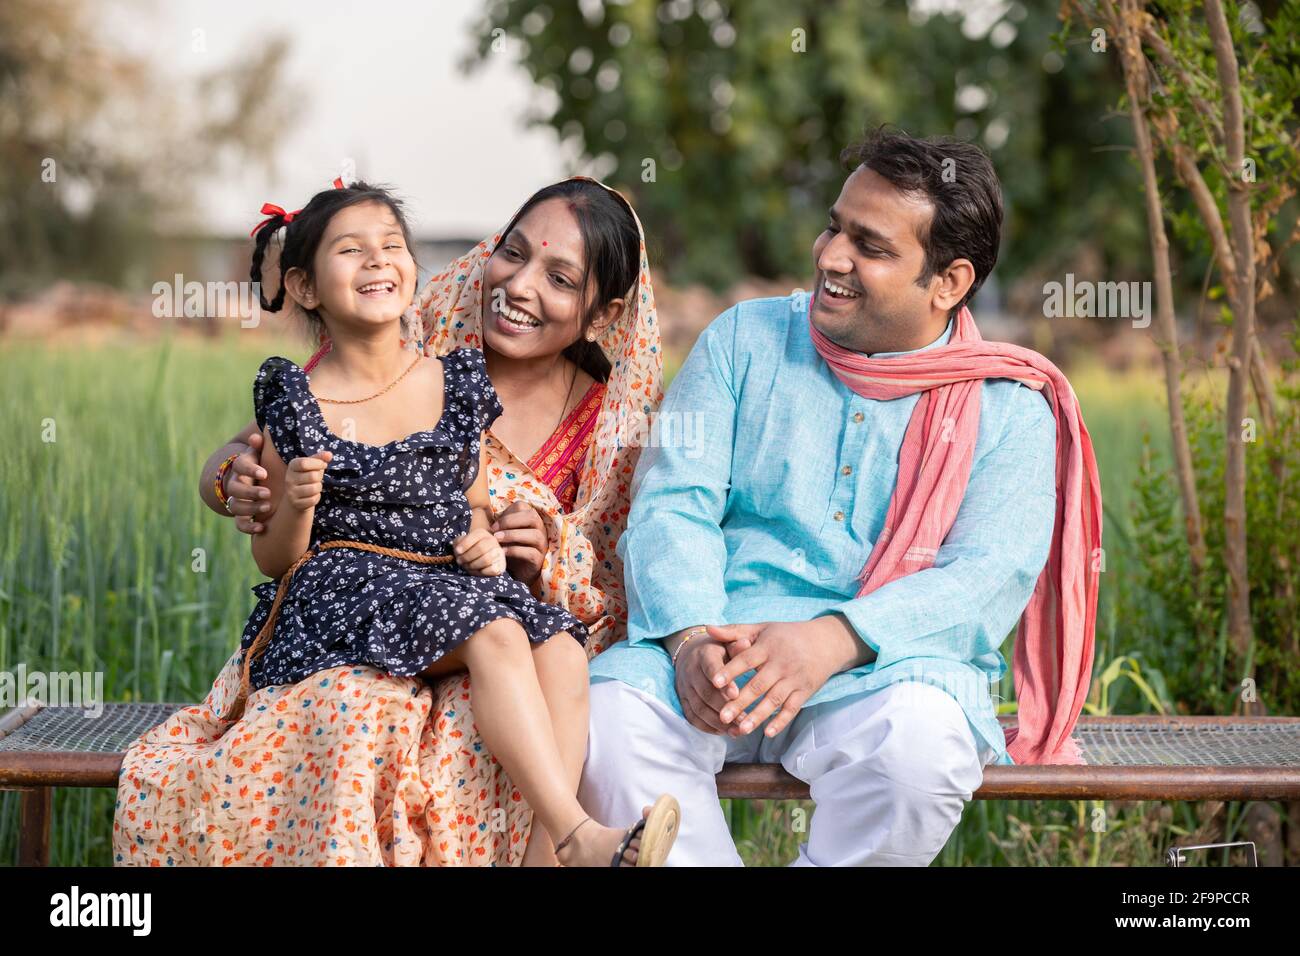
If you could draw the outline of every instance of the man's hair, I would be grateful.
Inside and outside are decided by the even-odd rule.
[[[849,171],[865,165],[903,192],[928,199],[935,209],[928,229],[917,236],[926,257],[916,283],[923,285],[957,258],[967,258],[974,266],[975,278],[964,298],[949,312],[952,317],[973,297],[995,265],[998,256],[1003,211],[1001,186],[989,157],[978,146],[946,137],[915,138],[902,131],[890,132],[883,125],[867,133],[866,138],[845,148],[840,155],[841,162]]]

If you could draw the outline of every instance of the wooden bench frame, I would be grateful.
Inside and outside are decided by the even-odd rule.
[[[1089,764],[1080,766],[986,766],[982,784],[971,798],[982,800],[1095,800],[1224,801],[1300,800],[1300,765],[1250,766]],[[117,787],[123,752],[0,751],[0,790],[21,790],[19,865],[48,866],[53,787]],[[716,776],[720,799],[808,800],[809,785],[791,775],[780,764],[729,764]],[[1202,731],[1246,725],[1284,724],[1300,733],[1300,717],[1200,717],[1112,716],[1080,718],[1075,734],[1136,727],[1160,731]],[[1000,717],[1003,726],[1014,725],[1015,717]]]

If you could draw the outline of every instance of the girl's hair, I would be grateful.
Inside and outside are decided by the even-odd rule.
[[[318,193],[286,224],[283,215],[275,215],[256,230],[249,278],[261,285],[263,261],[270,241],[282,225],[286,229],[279,257],[280,288],[270,302],[259,290],[259,296],[262,308],[270,312],[279,312],[283,306],[286,295],[283,277],[293,268],[302,268],[309,279],[314,278],[313,266],[315,254],[329,223],[335,214],[345,208],[367,202],[381,203],[389,209],[400,226],[407,247],[414,258],[413,243],[402,203],[386,187],[358,181],[349,186],[324,190]],[[323,327],[323,321],[316,309],[303,309],[311,333],[317,336]]]
[[[586,334],[597,312],[615,299],[627,296],[638,278],[640,262],[640,234],[633,214],[621,197],[591,180],[570,179],[542,188],[527,200],[504,230],[499,248],[522,217],[540,203],[557,198],[565,201],[577,220],[586,252],[584,271],[579,287],[579,297],[585,297],[594,280],[594,293],[585,314],[578,339],[564,350],[563,355],[596,380],[605,384],[612,369],[610,361],[597,342],[588,340]]]

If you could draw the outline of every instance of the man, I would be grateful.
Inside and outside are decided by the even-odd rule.
[[[741,865],[718,801],[714,777],[726,762],[778,762],[809,785],[816,809],[794,865],[928,865],[942,849],[989,762],[1012,763],[988,690],[1008,667],[998,649],[1030,600],[1053,545],[1057,501],[1057,419],[1039,384],[966,373],[973,400],[968,431],[949,434],[962,414],[916,425],[936,442],[967,441],[957,493],[936,547],[903,547],[905,559],[925,566],[911,574],[899,564],[884,587],[865,574],[904,524],[892,499],[919,469],[909,426],[924,389],[884,400],[858,392],[834,356],[868,359],[871,369],[903,368],[960,334],[979,339],[964,308],[997,261],[1002,215],[1001,189],[989,159],[974,145],[878,132],[842,155],[851,171],[813,248],[813,293],[743,301],[716,318],[700,336],[664,398],[660,424],[698,423],[702,441],[688,447],[670,432],[644,450],[633,479],[633,508],[617,550],[624,562],[629,604],[628,638],[592,660],[590,743],[579,799],[602,824],[634,818],[663,791],[677,796],[683,819],[668,865]]]

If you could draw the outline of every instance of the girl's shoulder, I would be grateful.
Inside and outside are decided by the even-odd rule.
[[[481,394],[493,391],[487,371],[484,354],[481,350],[471,347],[461,346],[441,356],[444,374],[450,376],[451,380],[450,384],[461,394]]]
[[[459,372],[473,373],[477,372],[486,377],[486,367],[484,353],[479,349],[467,346],[460,346],[448,352],[440,357],[444,364],[445,369],[455,369]]]
[[[255,416],[258,426],[270,431],[272,439],[281,455],[297,455],[296,447],[300,413],[305,407],[302,400],[309,387],[306,373],[297,364],[282,356],[270,356],[260,365],[254,381],[253,394]]]
[[[307,385],[307,377],[302,368],[288,358],[279,355],[266,358],[257,371],[254,382],[254,398],[255,406],[265,404],[273,399],[296,392]]]
[[[262,362],[257,373],[257,380],[269,380],[275,378],[283,380],[293,379],[305,381],[308,375],[297,363],[283,356],[275,355],[267,358]]]
[[[484,354],[480,349],[463,346],[454,349],[442,356],[444,375],[450,377],[447,384],[449,393],[454,395],[474,411],[472,418],[475,427],[480,431],[485,430],[504,411],[487,372]]]

